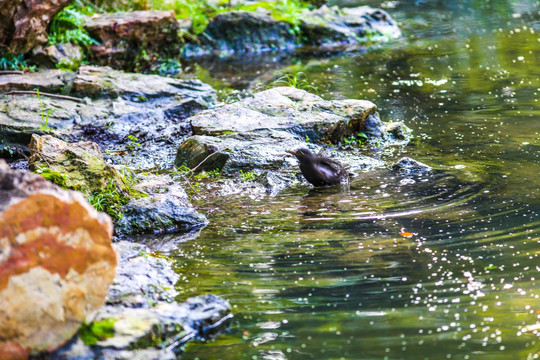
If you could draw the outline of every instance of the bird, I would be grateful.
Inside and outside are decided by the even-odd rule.
[[[287,152],[295,156],[299,162],[300,169],[307,181],[316,187],[331,186],[339,184],[348,180],[349,175],[345,168],[341,164],[334,160],[327,157],[314,154],[306,148],[302,148],[295,150],[287,150]]]

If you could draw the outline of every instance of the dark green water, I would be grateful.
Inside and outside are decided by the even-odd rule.
[[[406,154],[435,167],[438,172],[413,184],[402,183],[385,170],[363,173],[354,180],[349,191],[330,189],[315,191],[304,187],[261,200],[221,201],[219,209],[209,215],[211,223],[197,238],[179,244],[171,254],[177,258],[176,269],[183,276],[178,285],[182,298],[208,292],[221,295],[231,302],[235,316],[229,331],[211,342],[195,342],[187,345],[185,359],[540,359],[540,177],[540,2],[536,1],[408,1],[386,2],[396,7],[387,9],[402,25],[404,36],[369,51],[315,59],[301,58],[291,69],[305,72],[324,98],[365,98],[378,104],[383,119],[404,120],[414,131],[416,138],[407,148],[376,155],[390,161]]]

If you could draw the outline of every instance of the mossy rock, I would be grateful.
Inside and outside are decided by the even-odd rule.
[[[39,173],[51,181],[65,188],[77,190],[87,195],[105,191],[112,183],[118,192],[128,194],[129,190],[120,173],[112,166],[106,163],[97,144],[92,142],[67,143],[50,135],[41,136],[33,135],[29,146],[31,153],[29,160],[29,166],[32,171]]]

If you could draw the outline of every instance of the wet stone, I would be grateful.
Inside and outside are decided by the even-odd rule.
[[[403,157],[392,166],[392,171],[397,174],[402,176],[415,175],[422,175],[428,173],[432,171],[431,167],[416,160],[408,157]]]

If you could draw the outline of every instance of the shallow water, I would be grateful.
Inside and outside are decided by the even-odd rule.
[[[384,169],[358,174],[349,190],[297,188],[264,200],[219,201],[219,210],[209,214],[211,224],[196,238],[180,243],[171,252],[182,279],[178,285],[182,298],[212,291],[230,300],[235,316],[229,331],[210,342],[189,343],[183,359],[540,359],[540,236],[539,162],[540,139],[540,3],[536,1],[409,1],[385,2],[404,30],[404,37],[362,53],[344,53],[324,58],[300,57],[290,69],[304,71],[326,99],[349,98],[369,99],[376,103],[384,120],[405,121],[414,131],[416,138],[409,146],[376,155],[390,162],[406,154],[436,168],[434,174],[406,183]]]

